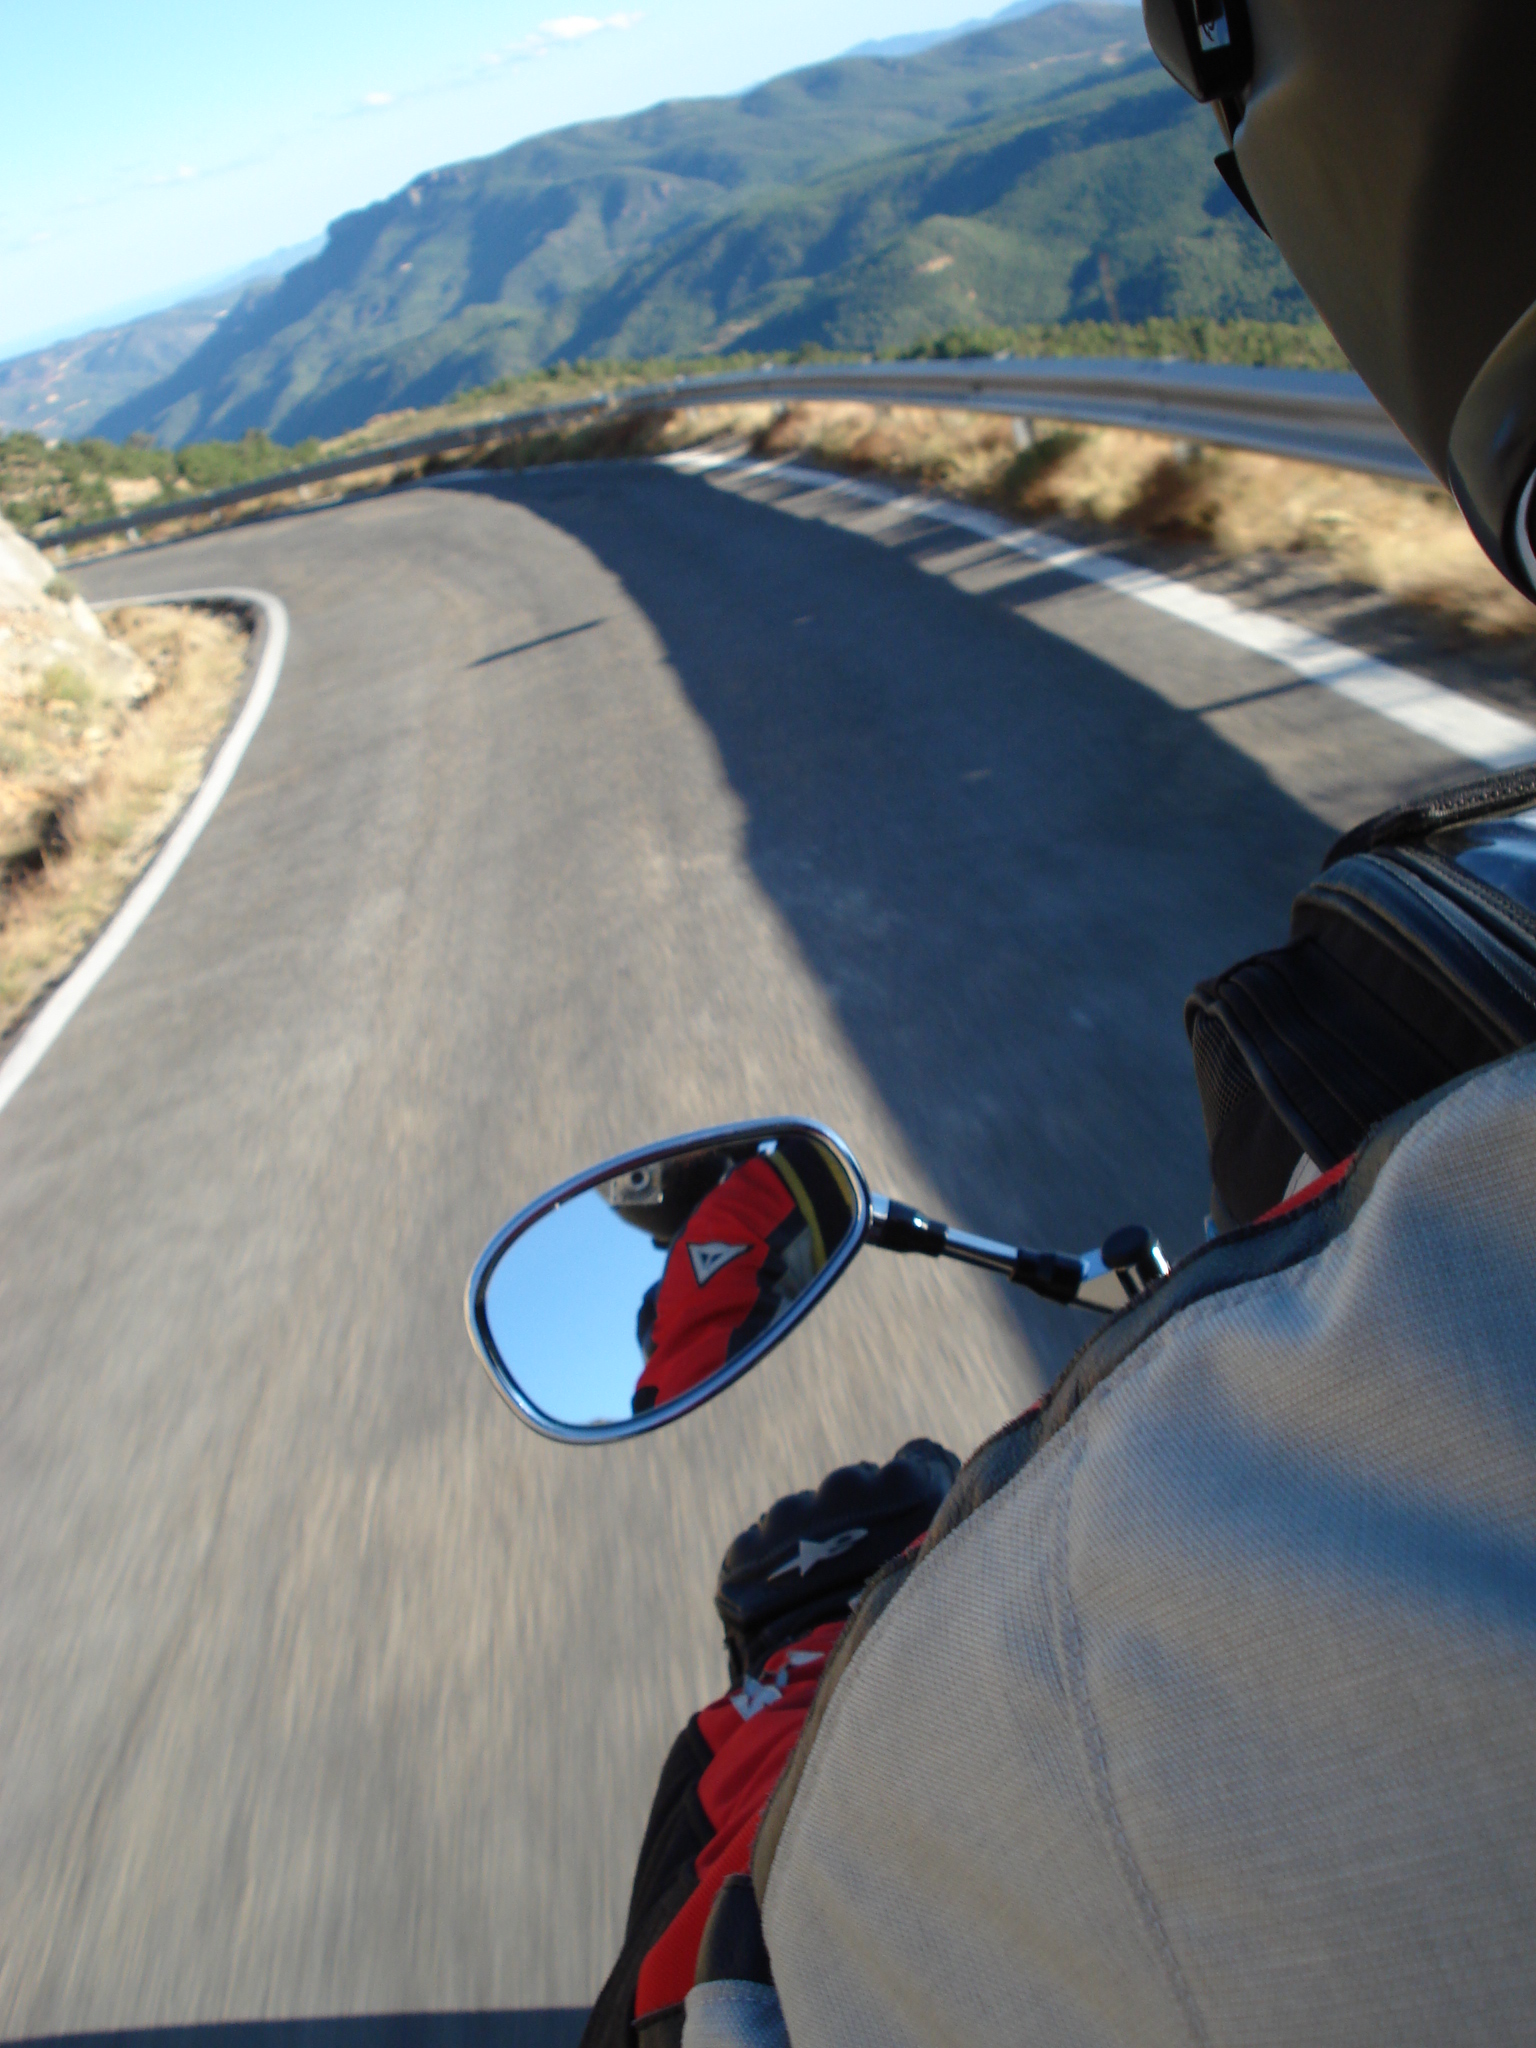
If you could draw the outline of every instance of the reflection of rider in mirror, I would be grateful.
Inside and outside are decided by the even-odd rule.
[[[666,1404],[707,1379],[759,1337],[805,1290],[838,1248],[851,1225],[854,1207],[843,1170],[824,1146],[808,1136],[790,1135],[777,1142],[771,1151],[697,1153],[642,1170],[602,1190],[616,1212],[669,1248],[665,1270],[641,1304],[636,1330],[646,1362],[631,1403],[635,1414]]]

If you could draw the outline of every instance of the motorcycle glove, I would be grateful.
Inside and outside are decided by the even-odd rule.
[[[927,1532],[960,1467],[957,1456],[936,1443],[920,1438],[904,1445],[883,1468],[866,1461],[832,1471],[817,1489],[783,1497],[729,1545],[720,1569],[714,1601],[723,1624],[732,1686],[757,1673],[774,1651],[825,1621],[845,1617],[871,1575]]]

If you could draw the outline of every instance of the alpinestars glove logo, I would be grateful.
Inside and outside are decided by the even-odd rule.
[[[819,1564],[840,1556],[866,1538],[869,1532],[864,1528],[855,1528],[840,1532],[823,1542],[800,1539],[797,1555],[768,1575],[769,1581],[797,1570],[802,1578]]]
[[[717,1242],[689,1244],[687,1248],[696,1283],[701,1288],[723,1268],[747,1251],[747,1245],[734,1245]]]

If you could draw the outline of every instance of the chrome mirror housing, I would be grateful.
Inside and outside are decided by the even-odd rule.
[[[870,1230],[870,1195],[858,1162],[836,1134],[807,1120],[773,1118],[697,1132],[622,1154],[566,1181],[523,1210],[493,1238],[470,1275],[464,1307],[470,1334],[494,1384],[523,1422],[565,1444],[597,1444],[643,1434],[682,1418],[752,1370],[812,1309],[844,1272]]]

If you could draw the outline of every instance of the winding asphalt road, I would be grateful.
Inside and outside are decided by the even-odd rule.
[[[820,1314],[735,1393],[661,1436],[599,1454],[555,1449],[515,1425],[472,1360],[459,1307],[465,1273],[490,1230],[543,1185],[631,1140],[785,1107],[829,1120],[864,1156],[875,1184],[990,1234],[1080,1247],[1134,1217],[1188,1248],[1205,1210],[1200,1127],[1179,1012],[1193,980],[1282,935],[1287,903],[1341,824],[1463,765],[1426,742],[1178,623],[913,519],[782,483],[617,465],[410,491],[113,559],[81,574],[90,596],[240,583],[275,591],[291,611],[292,644],[274,702],[224,802],[157,910],[0,1120],[0,2024],[4,2037],[243,2019],[497,2011],[509,2042],[563,2039],[614,1952],[651,1782],[675,1728],[723,1679],[709,1592],[721,1547],[778,1492],[926,1431],[967,1449],[1060,1366],[1081,1330],[977,1276],[867,1253]]]

